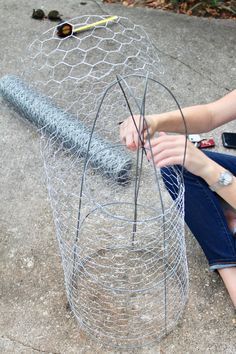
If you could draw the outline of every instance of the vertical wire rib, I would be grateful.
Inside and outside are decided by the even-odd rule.
[[[165,327],[165,332],[167,335],[167,280],[166,282],[167,272],[168,268],[166,258],[166,227],[165,222],[166,224],[165,213],[165,209],[163,199],[161,193],[161,189],[154,161],[154,157],[153,152],[151,145],[150,135],[148,127],[147,128],[147,139],[149,144],[151,155],[152,162],[154,167],[156,181],[158,188],[162,212],[162,219],[163,239],[163,243],[164,253],[163,257],[164,269],[164,307]]]
[[[140,114],[140,118],[141,118],[143,107],[142,109],[143,103],[143,99],[142,102],[142,106],[140,106],[138,101],[134,95],[130,87],[127,83],[125,79],[123,77],[122,79],[131,96],[134,100],[139,110]],[[145,147],[142,144],[141,146],[141,150],[142,148],[141,155],[140,172],[141,174],[142,170],[143,158],[144,157],[143,154],[147,155]],[[144,128],[143,130],[143,135],[141,136],[140,134],[140,142],[144,144]],[[138,132],[140,132],[141,128],[141,123],[143,124],[143,128],[144,126],[144,121],[139,120],[139,127]],[[141,175],[139,181],[138,190],[139,190],[141,179]],[[137,76],[139,77],[138,74]]]
[[[134,118],[134,116],[131,109],[130,105],[124,90],[122,86],[120,81],[121,81],[125,80],[119,75],[116,75],[117,79],[117,81],[121,89],[125,99],[132,119],[136,130],[138,134],[139,139],[141,143],[142,148],[144,149],[146,155],[146,151],[144,147],[144,143],[143,141],[140,133]],[[133,97],[132,91],[127,87],[132,96]]]
[[[136,164],[135,177],[134,196],[134,215],[133,222],[132,241],[132,246],[134,246],[134,243],[135,235],[137,231],[137,184],[139,165],[139,149],[137,149],[136,158]],[[128,108],[135,126],[138,132],[138,128],[136,124],[132,110],[125,92],[123,87],[120,81],[122,80],[122,78],[121,76],[119,81],[119,77],[117,75],[117,81],[124,97]],[[141,141],[142,144],[141,136],[139,133],[139,138]]]
[[[132,241],[132,246],[134,246],[134,243],[135,235],[137,231],[137,208],[138,190],[137,188],[138,184],[139,164],[139,149],[137,149],[136,158],[136,166],[135,177],[134,196],[134,217],[133,222]],[[124,97],[131,116],[136,130],[137,130],[138,136],[142,147],[144,143],[142,139],[139,129],[136,124],[134,116],[130,105],[126,94],[121,82],[123,80],[121,76],[120,75],[120,79],[117,74],[117,81]],[[141,111],[140,113],[140,119],[141,121]],[[139,123],[140,126],[140,121]]]
[[[143,114],[143,124],[145,124],[147,128],[147,138],[151,154],[152,161],[154,169],[156,181],[160,198],[161,207],[162,211],[162,217],[163,239],[164,255],[163,259],[165,272],[164,270],[164,287],[165,321],[165,331],[167,334],[167,283],[166,279],[167,273],[166,248],[166,230],[165,209],[163,200],[161,192],[161,189],[154,160],[154,157],[151,144],[150,138],[150,134],[147,122],[145,118],[145,114]],[[138,135],[139,139],[144,150],[146,155],[146,150],[143,146],[144,142],[141,136],[133,115],[129,103],[127,99],[127,104]],[[145,83],[144,98],[142,104],[141,110],[145,113],[146,94],[147,90],[148,82],[149,78],[147,72]],[[156,80],[151,80],[159,84],[168,90],[168,91],[175,100],[179,108],[180,107],[177,101],[171,91],[161,84]],[[187,142],[185,140],[185,147],[184,152],[183,163],[184,165],[185,159]],[[128,85],[126,85],[132,97],[134,96],[131,90]],[[126,97],[125,93],[121,85],[119,80],[118,82],[125,97]],[[180,110],[183,118],[185,129],[186,127],[186,123],[184,119],[182,111]],[[122,77],[121,80],[125,80]],[[183,174],[183,168],[182,171]]]
[[[156,166],[154,162],[154,157],[152,148],[151,143],[150,135],[147,122],[144,114],[143,119],[145,124],[147,128],[147,136],[150,149],[151,153],[152,161],[154,168],[156,180],[157,182],[160,199],[162,212],[162,217],[163,237],[163,242],[164,254],[163,258],[164,266],[164,307],[165,327],[165,332],[167,335],[167,316],[168,318],[167,309],[167,282],[166,280],[168,267],[167,265],[168,263],[166,259],[166,228],[165,221],[166,223],[165,216],[165,210],[164,203],[162,197],[161,189],[159,181],[157,174]],[[148,81],[149,77],[147,72],[145,83],[145,97],[147,91]],[[145,111],[145,105],[144,107],[144,113]],[[145,99],[144,104],[144,106],[146,101]]]
[[[137,160],[136,179],[137,183],[135,183],[135,201],[136,211],[135,218],[137,221],[137,207],[139,190],[141,181],[142,169],[143,164],[144,150],[146,153],[146,151],[143,145],[144,143],[144,129],[142,129],[143,135],[141,138],[142,140],[140,141],[142,145],[140,146],[142,147],[141,152],[140,163],[140,167],[138,166],[139,160],[140,150],[138,147],[137,152]],[[141,129],[141,126],[144,127],[145,106],[147,87],[147,84],[145,87],[145,88],[140,111],[139,124],[138,130],[140,133]],[[135,228],[135,232],[137,231]]]

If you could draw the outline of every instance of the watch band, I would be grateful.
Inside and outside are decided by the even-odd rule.
[[[221,172],[217,181],[217,182],[212,185],[209,186],[210,189],[214,192],[215,192],[220,189],[220,188],[225,187],[233,183],[233,180],[234,176],[230,171],[226,170],[222,172]]]

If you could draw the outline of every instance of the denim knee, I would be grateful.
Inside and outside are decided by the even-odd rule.
[[[210,267],[216,269],[215,267],[232,266],[236,263],[236,243],[231,231],[229,229],[219,200],[216,194],[210,190],[205,181],[201,178],[188,172],[180,166],[173,166],[172,168],[168,167],[162,168],[161,172],[166,187],[172,198],[175,200],[179,193],[179,185],[172,182],[178,177],[174,177],[174,173],[178,174],[182,172],[183,179],[185,186],[185,221],[202,248],[208,260]]]

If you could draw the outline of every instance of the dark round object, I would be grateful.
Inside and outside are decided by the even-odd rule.
[[[60,24],[57,28],[57,35],[62,38],[70,36],[73,34],[73,28],[71,24],[67,23],[62,23],[64,24]]]
[[[43,10],[41,9],[36,9],[38,10],[33,9],[32,18],[34,19],[43,20],[41,19],[45,18],[45,14]]]
[[[54,21],[61,21],[60,13],[56,10],[51,10],[48,14],[48,16],[47,16],[49,20]]]

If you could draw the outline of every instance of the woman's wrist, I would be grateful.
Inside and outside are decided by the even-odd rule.
[[[212,191],[215,192],[236,210],[236,177],[235,177],[228,171],[223,167],[219,165],[215,164],[217,165],[213,167],[211,171],[212,175],[210,173],[204,178],[206,182],[209,186]]]
[[[156,114],[151,114],[153,115],[149,115],[147,116],[148,122],[148,124],[151,129],[151,135],[152,135],[159,130],[158,127],[158,115]]]
[[[180,134],[185,133],[185,128],[184,126],[182,117],[179,111],[170,111],[172,112],[167,112],[163,113],[150,115],[148,116],[150,124],[152,128],[153,133],[159,131],[167,132],[180,133]]]
[[[168,114],[164,113],[160,113],[162,114],[153,114],[148,116],[148,118],[152,131],[153,135],[155,132],[162,131],[168,131],[168,129],[166,129],[166,126],[168,122]]]
[[[209,163],[206,164],[200,173],[200,177],[204,179],[206,183],[210,186],[214,184],[218,181],[220,174],[225,171],[225,168],[218,164],[212,160],[208,159],[210,160]]]

